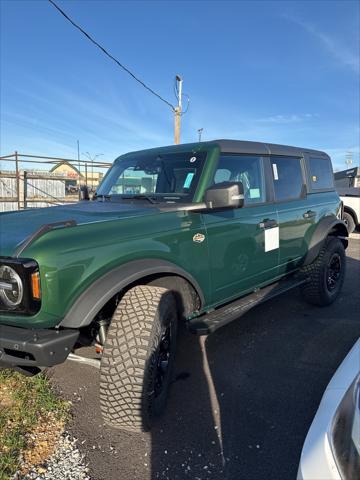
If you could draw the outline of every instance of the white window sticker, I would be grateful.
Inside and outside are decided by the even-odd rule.
[[[272,164],[274,177],[275,180],[279,180],[277,165],[277,164],[272,163],[274,164]]]
[[[261,197],[260,193],[260,189],[258,188],[254,188],[256,189],[250,189],[250,198],[253,199],[257,199]]]
[[[279,227],[275,227],[273,228],[269,228],[264,230],[265,236],[265,252],[268,252],[279,248]]]
[[[195,163],[197,159],[196,157],[191,157],[190,159],[190,163]]]

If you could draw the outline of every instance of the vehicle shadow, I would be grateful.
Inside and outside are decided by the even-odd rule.
[[[214,474],[222,472],[222,462],[217,431],[214,421],[214,411],[208,377],[204,370],[205,340],[181,330],[179,335],[175,373],[175,379],[171,389],[169,400],[165,414],[156,422],[151,431],[151,442],[152,446],[151,461],[151,479],[185,479],[206,478],[207,473],[216,478]]]
[[[240,319],[209,336],[200,338],[186,334],[180,335],[176,371],[177,379],[173,386],[166,414],[158,421],[151,433],[152,444],[151,479],[175,479],[276,480],[287,480],[295,478],[303,443],[326,386],[339,364],[360,335],[358,312],[360,297],[358,285],[360,262],[348,256],[348,272],[342,294],[334,305],[323,308],[307,305],[302,299],[297,289],[253,309]]]

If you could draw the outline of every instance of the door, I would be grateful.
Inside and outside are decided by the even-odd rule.
[[[275,206],[268,203],[264,170],[264,159],[259,156],[229,155],[221,154],[212,184],[229,181],[242,183],[244,187],[244,207],[204,213],[203,218],[207,234],[212,290],[212,303],[217,304],[237,297],[246,292],[251,290],[277,276],[278,268],[278,239],[277,214]]]
[[[274,189],[274,197],[278,214],[280,247],[279,270],[279,274],[285,274],[297,268],[307,252],[307,244],[308,232],[316,220],[316,212],[309,203],[306,191],[306,186],[305,173],[303,165],[303,159],[295,157],[282,157],[272,156],[270,158]]]

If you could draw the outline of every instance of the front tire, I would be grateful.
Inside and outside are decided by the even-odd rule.
[[[106,424],[113,427],[134,432],[146,431],[150,429],[153,417],[160,415],[165,408],[171,379],[175,357],[177,326],[177,311],[175,299],[172,293],[168,289],[151,286],[137,286],[128,291],[122,299],[114,313],[108,332],[101,362],[100,377],[100,402],[102,415]]]
[[[344,246],[340,239],[333,237],[328,237],[318,256],[313,263],[303,268],[303,273],[309,277],[309,281],[302,286],[302,295],[307,302],[314,305],[325,306],[332,304],[336,299],[341,291],[345,276],[346,268],[346,258]]]

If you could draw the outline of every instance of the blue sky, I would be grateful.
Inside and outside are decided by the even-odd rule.
[[[182,142],[197,141],[197,128],[204,128],[203,139],[228,138],[265,141],[323,149],[332,155],[336,168],[345,168],[344,158],[347,151],[354,152],[354,164],[359,162],[359,44],[360,14],[358,1],[181,1],[137,1],[57,0],[62,8],[137,75],[172,103],[176,102],[173,91],[174,76],[178,73],[184,77],[184,91],[189,94],[191,101],[188,113],[183,116]],[[81,152],[104,153],[102,159],[111,161],[123,152],[173,143],[173,121],[171,109],[151,95],[93,46],[45,0],[1,0],[1,155],[15,151],[43,155],[76,157],[76,140],[80,140]]]

